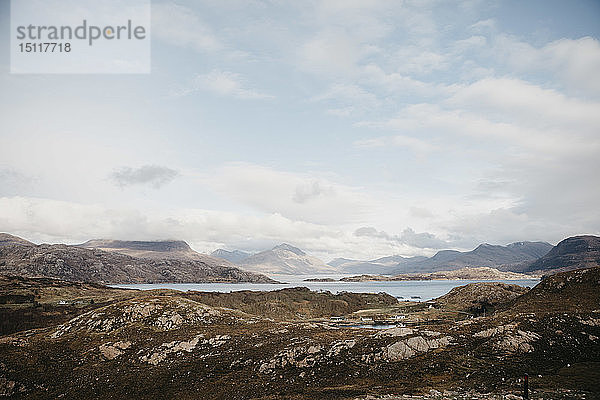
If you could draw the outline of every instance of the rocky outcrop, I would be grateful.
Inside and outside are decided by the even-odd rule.
[[[494,327],[476,333],[472,336],[482,338],[491,338],[495,339],[492,344],[493,347],[510,353],[529,352],[533,350],[533,343],[541,338],[539,334],[532,332],[517,329],[518,325],[516,324],[507,324]]]
[[[383,357],[386,361],[394,362],[404,360],[412,357],[420,353],[425,353],[432,350],[447,346],[451,343],[453,339],[451,336],[447,336],[436,338],[426,338],[422,336],[416,336],[399,341],[387,347],[384,352]]]
[[[70,334],[87,332],[104,333],[110,333],[135,324],[142,324],[163,331],[177,329],[187,324],[210,323],[220,315],[219,311],[212,308],[186,299],[163,297],[152,297],[146,298],[129,300],[85,313],[57,327],[50,337],[58,338],[68,333]]]
[[[129,341],[119,341],[114,343],[110,342],[104,344],[99,346],[99,350],[103,357],[108,360],[111,360],[116,358],[123,354],[124,350],[128,349],[132,343]]]
[[[473,283],[463,286],[455,287],[447,294],[436,299],[435,302],[439,307],[460,311],[464,311],[476,314],[488,313],[493,311],[497,308],[509,303],[518,297],[528,292],[529,289],[518,285],[514,285],[495,282],[483,282],[481,283]]]
[[[540,335],[536,333],[527,331],[517,330],[514,333],[507,335],[499,340],[495,345],[498,349],[504,350],[511,353],[526,352],[531,352],[533,349],[533,345],[532,343],[540,339]]]
[[[296,287],[267,292],[241,291],[228,293],[210,292],[198,292],[192,291],[186,292],[183,296],[195,301],[215,307],[223,307],[237,309],[247,313],[277,319],[303,319],[347,315],[364,308],[383,307],[394,305],[398,303],[397,299],[385,293],[374,294],[366,293],[354,293],[342,292],[334,295],[328,292],[313,292],[303,287]]]
[[[232,338],[228,335],[218,335],[209,339],[204,339],[205,334],[200,334],[187,341],[173,341],[168,343],[164,343],[156,348],[152,349],[148,353],[141,356],[139,361],[154,365],[158,365],[165,360],[172,354],[184,352],[191,353],[198,345],[207,345],[211,347],[218,347],[224,344],[228,340]]]

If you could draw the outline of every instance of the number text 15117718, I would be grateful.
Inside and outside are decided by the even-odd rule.
[[[33,43],[27,42],[18,44],[20,52],[35,53],[61,52],[71,52],[71,43],[67,42],[66,43],[56,42],[39,42]]]

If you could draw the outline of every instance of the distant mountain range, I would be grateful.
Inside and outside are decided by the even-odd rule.
[[[313,274],[338,273],[338,269],[326,264],[321,260],[313,256],[309,255],[300,249],[289,244],[283,243],[271,249],[254,254],[250,254],[238,251],[230,251],[219,249],[210,254],[214,256],[221,255],[221,257],[227,260],[237,260],[236,264],[245,270],[259,273],[282,274]]]
[[[100,283],[159,283],[234,282],[273,283],[276,282],[262,275],[244,271],[225,261],[193,252],[185,242],[174,241],[154,242],[132,242],[99,240],[91,241],[79,246],[72,246],[60,244],[54,245],[45,244],[37,245],[14,236],[0,233],[0,274],[30,277],[49,277],[72,281]],[[94,247],[96,244],[109,251]],[[133,256],[125,253],[138,255]]]
[[[536,260],[546,254],[553,248],[551,244],[544,242],[528,242],[527,241],[513,243],[506,246],[485,244],[481,244],[472,251],[464,252],[453,250],[443,250],[435,254],[433,257],[423,260],[399,264],[394,268],[390,269],[389,274],[395,275],[403,273],[449,271],[466,267],[495,267],[506,266],[503,270],[515,272],[511,267],[526,262],[530,262]]]
[[[553,247],[547,242],[517,242],[505,246],[485,244],[480,245],[472,251],[462,252],[455,250],[443,250],[438,252],[430,258],[419,256],[406,258],[398,255],[390,256],[367,261],[362,261],[343,258],[336,258],[327,264],[334,267],[342,273],[393,275],[412,273],[422,273],[445,272],[468,267],[472,268],[483,267],[497,267],[504,266],[503,271],[514,271],[510,268],[518,265],[536,260],[547,253]]]
[[[367,274],[343,278],[339,281],[354,282],[379,281],[400,281],[423,280],[518,280],[531,279],[531,276],[519,273],[504,271],[500,271],[494,268],[488,267],[464,267],[459,269],[448,271],[441,271],[426,273],[420,273],[400,274],[395,276],[379,275],[365,275]]]
[[[76,246],[58,245],[36,245],[18,237],[7,234],[0,234],[0,273],[27,276],[45,276],[68,280],[107,283],[194,282],[274,282],[262,274],[305,274],[310,275],[339,274],[381,275],[394,276],[405,274],[430,274],[441,273],[450,276],[449,272],[469,268],[490,267],[499,271],[541,275],[580,268],[600,266],[600,236],[577,236],[565,239],[554,247],[544,242],[517,242],[505,246],[482,244],[470,251],[443,250],[430,257],[404,257],[396,255],[365,261],[342,258],[333,259],[328,264],[296,247],[285,243],[255,254],[236,250],[232,251],[219,249],[208,255],[195,252],[186,242],[178,240],[148,241],[127,241],[95,239]],[[469,270],[469,274],[484,270]]]
[[[550,243],[524,241],[512,243],[505,246],[483,243],[471,251],[441,250],[431,257],[406,257],[395,255],[364,261],[346,258],[336,258],[326,264],[318,258],[311,256],[302,250],[288,244],[282,244],[271,249],[255,254],[251,254],[239,251],[216,250],[210,255],[235,263],[245,270],[262,273],[285,274],[345,274],[398,276],[404,274],[430,274],[441,273],[450,276],[450,272],[467,268],[477,268],[486,267],[496,269],[495,276],[503,276],[501,272],[512,272],[539,276],[556,272],[600,265],[600,238],[596,236],[576,236],[564,240],[554,247]],[[487,273],[480,279],[488,279],[491,275]],[[486,269],[469,270],[470,274]]]

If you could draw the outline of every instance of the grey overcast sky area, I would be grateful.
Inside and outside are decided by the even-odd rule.
[[[259,251],[285,241],[327,260],[334,257],[365,259],[390,255],[430,255],[441,249],[471,249],[480,243],[503,244],[524,240],[556,242],[575,234],[600,234],[600,2],[593,0],[465,1],[419,0],[395,1],[360,0],[296,1],[152,1],[151,74],[10,74],[10,3],[4,0],[0,1],[0,230],[40,243],[77,243],[94,238],[140,240],[183,239],[199,252],[220,248]]]

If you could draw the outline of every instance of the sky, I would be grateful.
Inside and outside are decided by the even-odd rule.
[[[260,251],[286,241],[326,260],[336,257],[367,259],[390,255],[431,255],[441,249],[471,250],[480,243],[505,244],[517,241],[547,241],[554,244],[571,235],[600,233],[600,2],[592,0],[464,1],[420,0],[232,1],[152,1],[151,74],[10,74],[10,12],[8,0],[0,0],[0,229],[38,243],[78,243],[94,238],[135,240],[184,239],[197,251],[206,252],[219,248]]]

